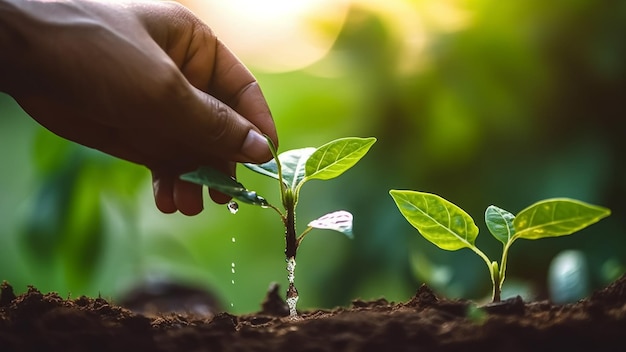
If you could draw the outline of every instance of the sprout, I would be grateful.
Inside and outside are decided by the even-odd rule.
[[[492,205],[488,207],[485,213],[485,221],[491,234],[504,245],[500,263],[491,260],[474,244],[479,231],[472,218],[464,211],[454,204],[437,195],[422,192],[399,190],[391,190],[390,194],[406,220],[418,230],[422,236],[442,249],[453,251],[463,248],[469,248],[482,258],[488,266],[493,286],[492,299],[495,303],[500,301],[502,287],[505,277],[509,247],[518,238],[531,240],[569,235],[582,229],[610,215],[609,209],[566,198],[547,199],[536,203],[521,211],[515,216],[507,211]]]
[[[298,299],[298,292],[294,284],[297,249],[306,235],[314,228],[334,230],[352,238],[352,214],[346,211],[338,211],[330,213],[310,222],[307,227],[301,234],[297,236],[295,220],[295,212],[302,186],[307,182],[314,179],[327,180],[338,177],[357,163],[369,150],[376,141],[375,137],[363,138],[352,137],[334,140],[318,148],[311,147],[291,150],[278,154],[276,149],[271,140],[267,138],[268,144],[274,158],[268,162],[260,165],[252,164],[243,164],[248,168],[253,171],[278,180],[283,210],[269,203],[255,192],[247,189],[234,179],[210,167],[201,167],[194,171],[180,176],[183,180],[207,186],[244,203],[272,209],[279,215],[285,227],[285,234],[286,244],[285,253],[287,264],[289,287],[287,291],[287,299],[292,317],[297,317],[297,312],[295,306]]]

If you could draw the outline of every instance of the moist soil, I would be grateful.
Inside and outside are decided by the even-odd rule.
[[[297,320],[288,317],[284,302],[279,296],[277,286],[270,290],[258,313],[242,315],[219,313],[207,315],[189,314],[138,314],[99,298],[80,297],[75,299],[64,299],[55,293],[42,294],[32,286],[23,294],[16,296],[8,283],[3,283],[0,299],[0,351],[507,351],[626,351],[626,275],[611,285],[574,304],[556,305],[547,301],[525,302],[519,297],[496,304],[481,306],[465,300],[451,300],[437,296],[424,284],[408,302],[395,303],[382,299],[371,301],[354,300],[351,306],[325,310],[301,311]]]

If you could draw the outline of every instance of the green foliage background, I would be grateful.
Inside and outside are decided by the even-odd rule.
[[[287,73],[255,72],[273,111],[281,139],[280,150],[320,145],[335,138],[347,136],[377,136],[378,142],[360,164],[335,181],[308,183],[302,190],[298,218],[300,226],[332,210],[345,209],[355,214],[354,241],[322,230],[308,236],[299,251],[296,278],[301,296],[299,308],[346,305],[355,297],[406,300],[424,280],[444,295],[482,299],[490,294],[490,280],[479,259],[471,251],[444,252],[427,242],[400,216],[388,194],[388,189],[412,189],[439,194],[463,208],[477,220],[491,203],[515,213],[538,200],[550,197],[571,197],[610,208],[614,215],[572,237],[521,242],[510,252],[507,282],[519,282],[539,297],[546,297],[546,278],[550,260],[564,249],[582,249],[587,256],[593,287],[600,287],[622,273],[626,257],[626,163],[622,160],[626,145],[626,40],[626,1],[506,1],[484,0],[465,3],[472,16],[471,24],[459,31],[431,31],[419,70],[399,71],[401,39],[373,8],[353,7],[330,55],[312,67]],[[233,312],[256,311],[270,282],[277,281],[286,289],[283,234],[280,222],[271,211],[242,205],[238,215],[230,215],[225,208],[206,202],[206,211],[195,217],[159,214],[152,201],[149,174],[145,169],[62,140],[35,124],[7,95],[0,95],[0,276],[22,292],[28,284],[74,296],[99,294],[116,299],[133,284],[157,277],[193,283],[216,291]],[[240,167],[240,182],[277,203],[276,183]],[[497,257],[499,242],[489,236],[484,223],[477,221],[481,232],[476,243],[490,256]],[[334,75],[318,74],[331,67]],[[231,273],[231,263],[236,263],[236,274]]]

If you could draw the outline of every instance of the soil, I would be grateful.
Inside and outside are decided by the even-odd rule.
[[[554,305],[547,301],[525,302],[519,297],[502,302],[479,307],[469,300],[450,300],[437,296],[424,284],[408,302],[394,303],[381,299],[374,301],[355,300],[350,307],[300,312],[300,319],[293,320],[286,316],[286,308],[275,286],[269,293],[259,313],[238,316],[222,313],[205,315],[191,314],[138,314],[99,298],[80,297],[75,299],[64,299],[54,293],[43,294],[31,286],[25,294],[15,296],[9,283],[3,283],[0,299],[0,351],[374,351],[623,351],[626,334],[626,275],[611,285],[574,304]]]

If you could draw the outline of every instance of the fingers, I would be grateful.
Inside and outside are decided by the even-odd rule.
[[[202,186],[180,180],[177,176],[163,175],[153,172],[153,189],[155,202],[157,207],[161,212],[169,214],[179,211],[185,215],[191,216],[199,214],[203,210],[202,191]]]
[[[178,115],[175,120],[164,116],[160,122],[162,127],[191,152],[196,153],[206,158],[217,158],[239,162],[249,162],[260,163],[271,159],[271,154],[267,142],[257,127],[230,107],[213,97],[192,87],[192,96],[187,99],[183,97],[176,99],[179,104]]]
[[[202,186],[180,180],[179,176],[182,172],[152,170],[153,188],[155,202],[157,207],[161,212],[169,214],[179,211],[185,215],[191,216],[199,214],[203,209]],[[213,164],[212,166],[234,178],[237,165],[232,162]],[[211,189],[208,190],[211,198],[215,203],[224,204],[231,200],[231,197]]]
[[[208,26],[199,19],[190,11],[179,4],[167,2],[142,4],[134,9],[152,38],[163,49],[176,65],[189,83],[194,87],[230,107],[251,124],[244,127],[245,132],[254,129],[269,136],[276,145],[278,145],[276,130],[268,105],[253,75],[215,35]],[[222,111],[219,105],[213,104],[213,111]]]
[[[202,186],[197,184],[186,182],[177,177],[174,180],[174,190],[173,195],[174,201],[179,211],[185,215],[191,216],[199,214],[203,210],[202,193]]]
[[[173,195],[174,185],[173,178],[163,176],[153,171],[152,174],[152,178],[153,192],[156,205],[159,210],[164,213],[169,214],[176,212],[178,209],[175,203]]]
[[[179,142],[188,146],[190,150],[207,156],[241,162],[265,162],[272,157],[263,134],[268,135],[277,146],[278,144],[276,129],[267,103],[255,78],[251,73],[224,44],[220,42],[209,28],[184,7],[173,3],[160,3],[153,6],[139,8],[138,12],[148,32],[174,62],[189,84],[195,88],[193,103],[185,102],[182,109],[177,111],[178,119],[172,129],[178,129]],[[225,203],[231,198],[216,191],[210,190],[211,198],[218,203]],[[164,206],[178,208],[174,199],[168,198]],[[189,194],[174,187],[170,194]],[[231,162],[230,174],[234,176],[234,163]],[[188,202],[180,200],[182,205]]]
[[[209,92],[230,106],[241,115],[246,117],[251,122],[264,134],[268,135],[277,146],[278,140],[274,122],[269,108],[260,88],[256,80],[252,74],[221,41],[218,40],[216,48],[214,70]]]

